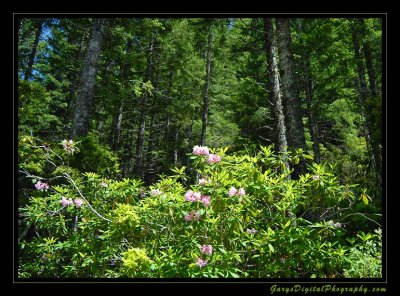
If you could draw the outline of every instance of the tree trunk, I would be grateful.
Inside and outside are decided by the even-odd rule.
[[[205,83],[204,98],[202,116],[202,124],[201,137],[200,141],[202,146],[206,146],[206,138],[207,120],[208,116],[209,98],[210,75],[211,69],[211,55],[212,33],[212,21],[210,21],[208,31],[207,43],[206,54],[206,70]]]
[[[275,148],[276,152],[282,152],[286,151],[287,147],[285,120],[283,109],[280,87],[279,80],[279,74],[277,62],[276,51],[276,39],[274,31],[272,25],[272,19],[268,18],[264,18],[264,31],[265,43],[267,54],[267,58],[269,81],[270,99],[273,111],[275,127]]]
[[[377,146],[371,139],[371,135],[373,128],[372,123],[367,118],[366,109],[366,105],[368,94],[364,67],[361,52],[360,35],[360,31],[357,25],[357,23],[353,23],[352,32],[353,43],[354,47],[355,59],[357,68],[358,80],[356,83],[356,87],[358,88],[359,96],[358,95],[359,100],[360,112],[363,119],[364,135],[371,163],[373,169],[377,174],[377,179],[380,185],[381,183],[381,169],[378,165],[380,152],[379,154]]]
[[[88,46],[82,72],[81,74],[78,92],[74,110],[71,132],[70,136],[73,138],[83,136],[87,134],[89,129],[90,110],[92,102],[92,96],[96,78],[97,68],[101,47],[102,39],[104,31],[104,25],[105,21],[104,17],[99,19],[94,19],[92,33]]]
[[[305,150],[306,146],[302,116],[301,104],[297,87],[296,86],[296,79],[294,69],[294,62],[293,55],[291,51],[290,19],[277,18],[276,21],[276,25],[278,36],[278,43],[280,66],[282,75],[281,75],[285,116],[286,123],[287,139],[289,147],[297,149],[301,148]],[[306,171],[305,162],[301,159],[299,164],[294,167],[293,177],[296,179],[298,176]]]
[[[312,94],[313,90],[313,82],[310,76],[308,63],[305,60],[303,64],[303,69],[305,77],[304,81],[305,85],[305,89],[307,106],[307,116],[308,116],[311,135],[311,139],[313,142],[314,162],[319,164],[321,161],[320,149],[319,144],[319,137],[318,126],[314,118],[314,113],[312,104],[313,100]]]
[[[115,120],[115,125],[113,131],[112,142],[111,146],[113,151],[114,151],[118,150],[120,142],[120,138],[122,125],[123,113],[123,107],[124,101],[122,97],[118,111],[117,116]]]
[[[368,76],[369,80],[369,84],[370,92],[372,97],[377,97],[378,93],[376,82],[376,76],[374,67],[373,62],[372,54],[370,45],[368,41],[364,40],[362,48],[365,59]],[[359,24],[361,27],[362,37],[365,37],[366,33],[366,27],[363,19],[359,18],[358,20]]]
[[[149,134],[147,147],[146,156],[145,166],[143,166],[143,172],[142,174],[145,179],[147,184],[151,184],[152,183],[152,179],[151,178],[154,173],[154,169],[153,158],[152,152],[154,148],[155,136],[156,132],[155,127],[155,120],[154,113],[151,114],[150,125]]]
[[[115,115],[114,116],[111,130],[110,139],[110,146],[114,152],[115,151],[118,150],[120,143],[120,138],[122,126],[123,113],[124,107],[124,100],[125,98],[121,96],[120,101],[119,107]],[[124,82],[128,80],[129,67],[130,67],[129,63],[125,61],[123,65],[122,72],[123,70],[122,77]],[[129,39],[127,44],[126,53],[128,56],[130,53],[132,48],[133,40]]]
[[[140,105],[140,118],[137,137],[136,148],[136,156],[135,175],[142,178],[144,177],[143,164],[143,150],[145,131],[147,111],[147,106],[148,94],[145,90],[141,98]],[[155,40],[153,37],[149,45],[149,52],[147,62],[147,66],[146,73],[144,78],[144,82],[150,81],[153,69],[153,62],[154,46]]]
[[[178,157],[178,142],[179,130],[176,130],[174,139],[174,143],[173,160],[173,165],[175,166],[177,165]]]
[[[44,25],[44,20],[42,19],[38,19],[36,20],[35,21],[35,29],[36,29],[34,42],[33,42],[31,51],[29,57],[27,68],[24,75],[24,80],[29,80],[32,74],[32,71],[35,58],[40,37],[42,33],[43,23]]]

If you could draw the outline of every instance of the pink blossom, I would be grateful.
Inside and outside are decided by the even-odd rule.
[[[39,181],[35,184],[35,188],[38,190],[47,190],[49,189],[49,185],[47,183],[43,183],[40,181]]]
[[[340,228],[342,225],[342,223],[338,222],[334,224],[335,227]]]
[[[211,197],[209,196],[202,196],[201,201],[207,208],[211,203]]]
[[[82,199],[78,198],[79,199],[75,199],[74,202],[76,207],[79,208],[80,208],[84,201]]]
[[[196,155],[201,155],[205,156],[209,155],[209,151],[208,147],[204,146],[205,147],[196,145],[193,149],[193,154]]]
[[[73,140],[69,140],[69,141],[65,139],[62,141],[63,149],[69,154],[73,154],[75,150],[75,142],[74,144]]]
[[[201,251],[204,254],[211,255],[213,250],[213,247],[210,245],[203,245]]]
[[[214,154],[209,154],[208,157],[207,162],[210,164],[217,163],[221,161],[221,156]]]
[[[199,178],[198,184],[202,186],[207,184],[208,183],[206,179],[202,178],[200,180]]]
[[[193,214],[191,211],[189,214],[184,217],[185,221],[191,221],[193,218]]]
[[[231,187],[228,192],[229,196],[231,197],[235,195],[236,195],[237,191],[238,190],[234,187]]]
[[[189,201],[193,202],[197,201],[201,199],[201,193],[197,192],[192,192],[194,191],[190,190],[186,192],[185,197],[185,201]]]
[[[252,229],[248,229],[245,231],[249,234],[255,234],[257,232],[253,227]]]
[[[196,264],[197,266],[201,267],[205,267],[207,265],[208,261],[209,260],[203,260],[202,258],[198,258]]]
[[[200,212],[196,212],[194,216],[193,215],[193,220],[197,221],[201,219],[201,217]]]
[[[241,196],[245,195],[245,191],[244,188],[240,188],[237,194],[240,196]]]
[[[185,221],[197,221],[201,219],[201,216],[199,212],[197,212],[191,211],[189,214],[184,217]]]
[[[159,189],[152,189],[150,193],[151,196],[160,196],[162,193],[163,192]]]
[[[72,200],[73,199],[68,200],[64,197],[63,196],[60,202],[61,203],[63,207],[67,207],[71,204]]]

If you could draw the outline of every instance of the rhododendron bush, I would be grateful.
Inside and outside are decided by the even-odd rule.
[[[21,186],[19,201],[18,250],[18,276],[23,277],[84,277],[195,278],[217,278],[344,277],[351,269],[354,250],[367,241],[375,242],[376,251],[373,256],[380,259],[379,234],[358,231],[353,219],[359,213],[354,211],[369,202],[362,188],[351,184],[341,184],[333,174],[331,165],[308,163],[308,173],[293,181],[285,162],[296,163],[301,158],[311,158],[300,151],[295,155],[275,155],[270,147],[261,147],[257,153],[252,155],[227,152],[229,148],[215,149],[209,147],[195,146],[190,156],[192,172],[185,167],[173,168],[171,176],[161,176],[158,182],[146,188],[140,180],[130,179],[115,180],[92,172],[81,172],[68,165],[69,159],[79,153],[79,145],[72,140],[63,140],[61,145],[40,145],[37,139],[30,138],[20,142],[22,154],[19,161]],[[30,164],[32,158],[40,161],[38,169]]]

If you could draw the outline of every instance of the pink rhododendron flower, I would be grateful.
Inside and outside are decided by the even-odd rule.
[[[64,197],[63,196],[60,202],[61,203],[63,207],[67,207],[72,203],[72,199],[68,200]]]
[[[221,156],[214,154],[209,154],[208,157],[207,162],[210,164],[217,163],[221,161]]]
[[[199,212],[197,212],[191,211],[189,214],[184,217],[185,221],[197,221],[201,219],[201,216]]]
[[[194,216],[193,215],[193,220],[197,221],[201,219],[201,217],[200,212],[196,212]]]
[[[208,183],[206,179],[202,178],[200,180],[199,178],[198,184],[202,186],[207,184]]]
[[[202,196],[201,201],[207,208],[211,203],[211,197],[209,196]]]
[[[73,154],[75,150],[75,142],[74,144],[73,140],[69,140],[69,141],[65,139],[62,141],[63,149],[69,154]]]
[[[209,260],[203,260],[202,258],[198,258],[196,264],[197,266],[201,267],[205,267],[207,265],[208,261]]]
[[[333,225],[338,228],[342,227],[342,223],[338,222]]]
[[[196,155],[201,155],[205,156],[209,155],[209,151],[208,147],[204,146],[205,147],[196,145],[193,149],[193,154]]]
[[[80,208],[84,201],[82,199],[78,198],[79,199],[75,199],[74,202],[76,207],[79,208]]]
[[[49,189],[49,185],[47,183],[43,183],[40,181],[39,181],[35,184],[35,188],[38,190],[47,190]]]
[[[162,193],[163,192],[159,189],[152,189],[150,193],[151,196],[160,196]]]
[[[185,197],[185,201],[189,201],[193,202],[197,201],[201,199],[201,194],[198,192],[194,192],[191,190],[190,190],[186,192]]]
[[[234,187],[231,187],[228,192],[229,196],[231,197],[235,195],[236,195],[237,191],[238,190]]]
[[[240,196],[241,196],[245,195],[245,191],[244,188],[240,188],[237,194]]]
[[[201,251],[204,254],[211,255],[213,250],[213,247],[210,245],[203,245]]]
[[[255,234],[257,232],[253,227],[252,229],[248,229],[245,231],[249,234]]]
[[[193,213],[192,212],[190,213],[184,217],[185,221],[191,221],[193,217]]]

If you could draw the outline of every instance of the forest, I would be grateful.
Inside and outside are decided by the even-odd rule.
[[[382,106],[385,81],[381,80],[385,61],[382,55],[384,18],[378,17],[296,18],[267,16],[263,18],[212,17],[207,18],[129,17],[48,18],[15,15],[15,105],[17,109],[16,228],[17,278],[382,278],[382,241],[385,203],[382,146]]]

